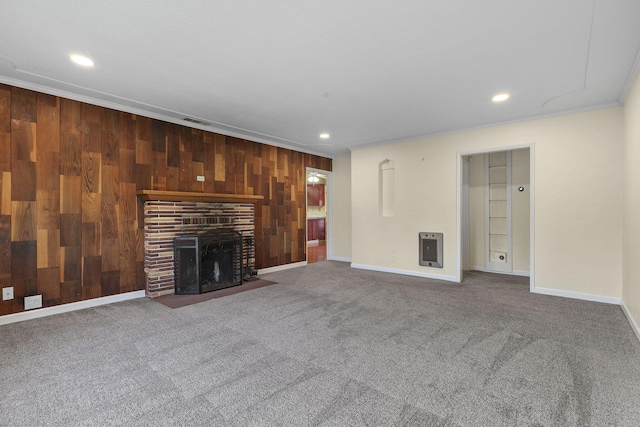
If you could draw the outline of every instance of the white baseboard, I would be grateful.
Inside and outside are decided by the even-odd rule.
[[[624,303],[625,302],[621,302],[621,307],[631,326],[635,333],[639,341],[640,339],[640,328],[636,322],[633,318],[630,312]]]
[[[524,271],[514,270],[510,273],[506,273],[512,275],[524,277],[530,277],[530,272],[528,271]]]
[[[298,267],[305,266],[307,265],[307,261],[304,261],[300,262],[287,264],[261,269],[258,270],[258,275],[267,274],[285,270]]]
[[[525,277],[530,277],[530,272],[528,271],[524,271],[514,270],[511,272],[489,271],[488,272],[491,273],[502,274],[518,276]],[[474,266],[470,266],[470,270],[474,271],[487,272],[484,268],[485,267]]]
[[[54,306],[1,316],[0,317],[0,325],[4,325],[43,317],[94,307],[139,298],[145,297],[146,293],[144,290],[136,291],[92,299]]]
[[[352,268],[374,271],[405,275],[413,276],[432,279],[447,281],[452,282],[458,282],[455,276],[449,276],[433,274],[418,272],[407,270],[395,269],[375,266],[359,264],[351,263]]]
[[[328,257],[328,260],[335,261],[346,262],[350,263],[352,262],[351,258],[339,257],[335,257],[331,256],[333,257]]]
[[[575,299],[597,302],[605,303],[610,304],[620,305],[621,301],[620,298],[611,297],[567,291],[564,291],[553,289],[537,287],[530,292],[534,293],[553,296],[557,296]]]

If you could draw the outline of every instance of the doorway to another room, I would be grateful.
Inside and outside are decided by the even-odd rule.
[[[327,259],[328,211],[327,201],[329,200],[328,195],[328,176],[325,172],[307,168],[306,189],[307,201],[306,216],[307,222],[306,226],[307,234],[307,264],[326,261]]]

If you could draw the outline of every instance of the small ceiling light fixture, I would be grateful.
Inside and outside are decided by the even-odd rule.
[[[71,56],[70,54],[70,59],[75,63],[82,66],[87,67],[93,67],[96,63],[91,59],[87,57],[82,55],[72,54]]]
[[[318,136],[322,139],[328,139],[330,136],[330,134],[326,133],[322,133]]]
[[[319,177],[316,175],[319,175],[315,172],[311,172],[313,173],[308,174],[308,182],[312,183],[316,183],[319,182]]]
[[[511,96],[507,93],[502,93],[495,95],[492,99],[493,102],[502,102],[507,100]]]

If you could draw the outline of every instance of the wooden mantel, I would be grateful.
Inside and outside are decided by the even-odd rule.
[[[208,193],[192,192],[170,191],[148,190],[142,190],[137,192],[137,196],[142,200],[147,201],[179,201],[202,202],[225,202],[248,203],[253,203],[262,201],[264,197],[260,195],[242,195],[228,194]]]

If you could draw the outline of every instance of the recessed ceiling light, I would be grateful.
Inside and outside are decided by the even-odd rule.
[[[330,136],[330,134],[326,133],[322,133],[318,136],[323,139],[328,139]]]
[[[70,59],[75,63],[82,66],[87,67],[91,67],[95,65],[94,61],[87,57],[82,55],[81,55],[74,54],[70,56]]]
[[[507,100],[511,96],[507,93],[502,93],[495,95],[492,99],[493,102],[502,102]]]

